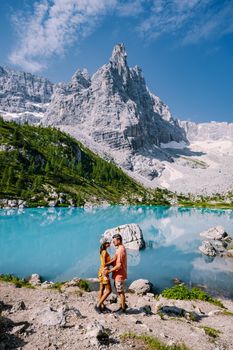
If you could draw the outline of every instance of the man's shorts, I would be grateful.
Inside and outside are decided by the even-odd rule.
[[[124,292],[124,281],[115,281],[115,286],[117,293],[121,293]]]

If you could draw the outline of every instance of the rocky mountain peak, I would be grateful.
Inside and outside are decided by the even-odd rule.
[[[95,149],[101,147],[121,166],[126,169],[137,173],[151,180],[159,174],[159,161],[170,158],[160,148],[160,144],[172,141],[187,141],[182,129],[174,121],[166,105],[157,97],[150,93],[141,70],[138,66],[132,68],[128,68],[126,51],[123,44],[118,44],[114,47],[109,63],[102,66],[90,79],[85,72],[78,70],[72,78],[71,82],[62,89],[56,89],[44,119],[45,125],[58,125],[69,132],[73,131],[73,135],[83,141],[88,140],[88,146]]]
[[[129,68],[127,62],[127,55],[124,44],[117,44],[113,49],[111,58],[110,59],[110,66],[112,70],[117,72],[119,76],[123,79],[123,84],[125,85],[129,76]]]
[[[126,50],[124,44],[117,44],[113,49],[111,58],[110,59],[110,63],[111,63],[113,67],[117,68],[119,65],[124,66],[128,65],[127,64],[127,55]]]
[[[91,78],[89,73],[86,69],[80,70],[82,69],[78,69],[72,77],[71,82],[72,86],[77,88],[79,87],[83,88],[87,88],[89,87],[91,82]]]

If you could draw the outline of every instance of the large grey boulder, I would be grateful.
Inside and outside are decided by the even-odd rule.
[[[127,224],[119,226],[106,230],[102,236],[100,242],[102,242],[105,240],[111,242],[112,238],[115,234],[119,234],[122,236],[123,240],[123,244],[124,244],[126,248],[133,250],[139,250],[145,247],[145,241],[144,241],[142,232],[138,224],[130,223],[132,224]]]
[[[42,325],[49,326],[50,326],[73,327],[82,316],[80,312],[80,311],[75,308],[71,307],[69,307],[65,305],[57,309],[55,309],[50,306],[48,306],[39,310],[35,312],[34,318],[36,322]]]
[[[47,307],[41,309],[36,312],[35,318],[37,323],[47,326],[58,326],[56,325],[62,326],[65,324],[65,320],[64,315],[63,308],[57,309],[59,310],[54,310],[51,306],[47,306]]]
[[[203,241],[202,245],[199,248],[199,249],[203,254],[208,256],[215,257],[217,254],[216,248],[214,246],[210,241]]]
[[[215,226],[217,227],[213,227],[205,231],[200,233],[200,236],[204,237],[211,240],[223,240],[230,239],[230,238],[228,234],[222,226]]]
[[[143,279],[140,279],[133,281],[130,285],[128,289],[131,292],[135,293],[139,295],[142,295],[147,293],[151,291],[153,285],[152,284],[149,280]]]

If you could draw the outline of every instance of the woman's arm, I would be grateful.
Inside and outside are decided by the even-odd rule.
[[[113,262],[114,264],[117,258],[118,257],[114,256],[113,259],[112,258],[109,262],[105,263],[105,266],[109,266],[113,264]]]

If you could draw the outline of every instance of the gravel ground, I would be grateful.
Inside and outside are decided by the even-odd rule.
[[[145,334],[157,337],[166,344],[185,343],[189,349],[222,350],[233,349],[233,340],[232,336],[233,326],[233,316],[224,314],[224,310],[209,303],[197,301],[175,301],[162,298],[156,299],[151,295],[139,296],[127,293],[127,302],[129,307],[126,315],[115,311],[119,305],[107,303],[111,313],[99,314],[93,309],[98,297],[98,292],[81,292],[78,287],[67,287],[61,292],[55,290],[38,288],[34,289],[18,288],[11,284],[0,282],[0,308],[2,312],[0,324],[0,350],[10,349],[41,350],[48,349],[52,350],[57,349],[104,349],[121,350],[133,348],[137,350],[145,348],[142,342],[131,340],[123,341],[120,336],[126,332],[132,332],[138,334]],[[220,331],[219,337],[213,338],[206,334],[202,326],[207,326]],[[224,305],[233,313],[233,302],[229,300],[223,300]],[[180,309],[187,311],[187,315],[183,317],[177,317],[174,312],[179,314]],[[195,315],[199,321],[190,320],[190,314]],[[160,312],[162,306],[168,306],[163,313]],[[173,310],[174,306],[178,307]]]

